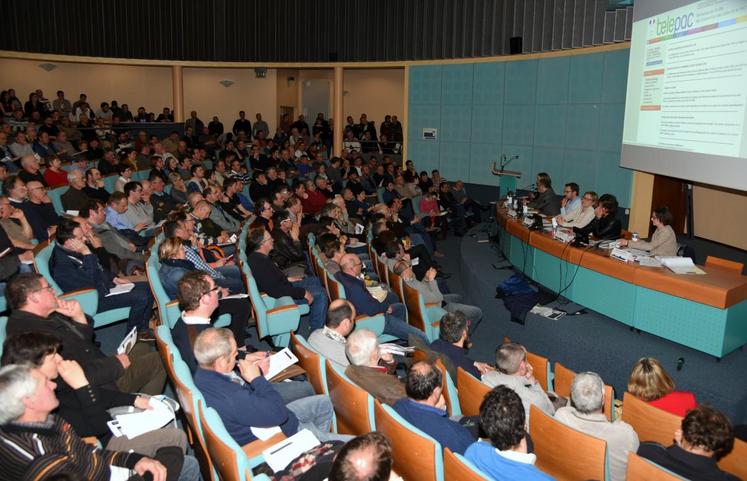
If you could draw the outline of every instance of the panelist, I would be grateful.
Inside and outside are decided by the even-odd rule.
[[[651,223],[657,228],[649,241],[629,241],[625,239],[619,239],[620,246],[629,246],[633,248],[649,252],[654,256],[676,256],[678,248],[675,232],[671,226],[672,219],[672,215],[668,207],[664,206],[659,208],[654,209],[651,218]]]
[[[541,214],[547,216],[555,216],[560,214],[560,202],[551,185],[551,177],[546,173],[540,173],[537,175],[536,182],[537,192],[534,199],[526,205],[530,208],[535,209]]]
[[[557,218],[558,224],[563,227],[575,228],[573,227],[584,228],[595,218],[595,209],[597,205],[598,195],[593,191],[587,191],[580,200],[580,208],[569,214],[563,214],[561,209],[561,214]]]
[[[599,199],[598,205],[595,209],[595,216],[589,224],[582,228],[574,227],[574,232],[583,236],[593,235],[597,239],[616,239],[620,237],[622,228],[620,220],[615,217],[618,207],[618,203],[615,197],[611,194],[604,194]]]
[[[565,184],[564,189],[563,196],[561,199],[560,216],[574,218],[582,208],[581,201],[579,197],[579,187],[577,183],[572,182]]]

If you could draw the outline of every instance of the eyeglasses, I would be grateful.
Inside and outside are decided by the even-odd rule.
[[[589,201],[593,201],[593,198],[588,196],[585,196],[581,199]]]
[[[32,293],[39,292],[47,291],[52,293],[56,292],[55,291],[53,287],[48,285],[49,286],[42,287],[33,291],[32,292]]]
[[[221,287],[217,285],[216,284],[213,288],[203,294],[204,295],[209,295],[214,292],[219,291]]]

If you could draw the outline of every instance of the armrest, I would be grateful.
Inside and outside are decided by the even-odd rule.
[[[293,310],[297,310],[298,306],[294,304],[292,305],[284,305],[267,310],[266,312],[268,315],[285,312],[289,312]]]
[[[441,307],[441,303],[439,302],[436,302],[432,303],[425,303],[425,307],[426,309],[438,307]]]
[[[178,300],[172,300],[168,302],[165,307],[166,309],[171,308],[175,306],[178,306],[179,302]]]
[[[76,300],[79,302],[84,313],[90,316],[94,316],[97,312],[98,308],[98,292],[94,289],[82,289],[62,294],[59,298],[67,300]]]
[[[257,440],[243,446],[242,445],[242,449],[249,460],[261,455],[262,451],[286,439],[286,436],[282,433],[278,433],[273,436],[265,441]]]
[[[385,324],[385,317],[383,313],[372,316],[361,315],[356,317],[355,322],[358,327],[368,329],[375,333],[378,336],[382,334],[384,330]]]

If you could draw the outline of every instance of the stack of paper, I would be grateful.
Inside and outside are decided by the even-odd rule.
[[[130,292],[135,286],[135,283],[127,283],[119,284],[110,289],[106,297],[117,295]]]
[[[154,430],[159,429],[174,420],[174,413],[166,402],[150,397],[149,402],[151,408],[143,411],[117,415],[114,420],[108,422],[109,427],[115,436],[126,435],[128,440]]]
[[[303,429],[294,435],[267,449],[262,453],[265,461],[271,469],[275,472],[281,471],[293,460],[301,454],[319,445],[320,441],[316,438],[312,432],[307,429]]]
[[[666,267],[676,274],[704,274],[706,273],[696,266],[695,266],[691,258],[686,257],[671,256],[673,257],[657,257],[658,260]]]
[[[298,358],[287,348],[285,348],[277,353],[270,356],[269,360],[270,362],[268,372],[263,375],[267,379],[271,379],[276,376],[276,375],[290,366],[298,362]]]
[[[404,356],[408,353],[411,353],[415,351],[415,347],[407,346],[401,346],[397,344],[389,343],[380,344],[380,353],[383,354],[387,354],[387,353],[395,355]]]

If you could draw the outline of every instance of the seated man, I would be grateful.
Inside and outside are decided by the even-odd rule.
[[[109,201],[110,194],[104,187],[103,179],[100,171],[94,167],[85,171],[86,186],[82,190],[90,197],[99,200],[105,203]]]
[[[412,335],[418,336],[426,342],[428,341],[423,332],[404,321],[406,315],[405,306],[397,301],[396,295],[390,292],[384,300],[380,301],[373,297],[360,277],[362,266],[361,260],[354,254],[345,254],[340,261],[341,271],[334,277],[344,286],[346,297],[355,307],[357,312],[369,316],[384,314],[385,320],[384,333],[406,340]]]
[[[271,233],[273,240],[274,249],[271,255],[272,259],[279,268],[285,273],[290,276],[303,276],[307,265],[307,256],[300,239],[300,225],[291,220],[289,212],[284,209],[274,213],[272,218],[274,227]]]
[[[554,415],[555,409],[552,403],[533,375],[533,369],[526,359],[526,350],[521,344],[508,342],[498,347],[496,351],[496,364],[497,370],[482,375],[482,382],[492,388],[501,385],[507,386],[518,394],[524,406],[526,419],[529,419],[529,407],[532,403],[549,415]]]
[[[139,339],[153,341],[153,335],[149,328],[153,307],[153,296],[147,282],[133,282],[134,287],[127,292],[110,295],[112,289],[121,284],[127,284],[131,281],[116,276],[109,270],[99,264],[97,256],[93,254],[87,245],[80,224],[69,219],[62,219],[57,229],[55,246],[49,264],[49,270],[55,281],[64,292],[93,288],[97,290],[99,298],[97,312],[104,312],[115,308],[129,307],[128,330],[137,327]]]
[[[342,299],[338,299],[329,304],[325,326],[312,332],[308,338],[308,342],[314,350],[329,360],[338,367],[343,369],[349,365],[349,361],[345,353],[346,341],[346,337],[352,332],[355,327],[355,322],[356,312],[354,307],[349,301]]]
[[[35,155],[26,155],[21,158],[21,165],[22,169],[17,176],[26,183],[32,181],[37,181],[46,187],[48,185],[40,171],[40,163]]]
[[[572,228],[575,227],[582,228],[589,224],[595,217],[595,209],[598,198],[597,192],[589,191],[584,193],[583,197],[581,199],[581,206],[575,212],[570,215],[564,215],[562,214],[556,218],[560,226]]]
[[[132,181],[124,184],[124,193],[127,198],[128,207],[123,216],[133,225],[144,225],[146,230],[154,228],[155,226],[153,215],[153,206],[148,202],[143,201],[144,185],[147,181],[138,182]]]
[[[274,264],[269,255],[273,248],[274,242],[270,233],[263,227],[249,229],[246,244],[248,264],[260,292],[265,292],[272,297],[276,298],[286,296],[292,297],[297,304],[308,304],[310,308],[309,315],[309,323],[312,330],[321,328],[325,322],[328,303],[326,293],[317,277],[288,277]]]
[[[48,188],[44,185],[37,181],[31,181],[27,183],[28,195],[28,201],[23,204],[22,208],[32,228],[34,237],[37,241],[41,242],[49,238],[50,233],[54,233],[59,217],[55,210],[48,193]]]
[[[76,169],[70,171],[67,175],[69,188],[61,197],[61,201],[64,211],[80,211],[87,205],[91,198],[85,193],[84,188],[86,185],[84,171]]]
[[[132,268],[138,267],[143,268],[145,260],[141,248],[139,248],[116,229],[111,226],[106,220],[106,209],[104,204],[98,200],[89,200],[88,203],[81,208],[79,213],[81,218],[85,220],[90,225],[101,240],[104,248],[107,252],[116,257],[125,264],[121,270],[124,272],[130,272]]]
[[[430,364],[423,362],[418,362],[409,369],[406,384],[407,398],[402,398],[394,404],[393,409],[406,420],[439,442],[443,448],[448,448],[454,452],[463,455],[467,448],[476,440],[468,430],[457,422],[450,419],[446,410],[446,403],[442,394],[442,373]]]
[[[582,207],[582,203],[579,197],[579,187],[577,183],[572,182],[565,184],[563,196],[561,200],[561,204],[559,218],[568,219],[575,219],[581,211]]]
[[[400,260],[394,265],[393,272],[401,276],[404,283],[420,292],[423,297],[425,304],[436,304],[443,307],[446,311],[452,313],[461,312],[467,319],[469,323],[470,331],[474,332],[477,326],[482,319],[483,313],[479,307],[462,303],[462,295],[457,293],[442,294],[436,280],[437,270],[432,267],[427,271],[421,280],[417,279],[413,270],[408,261]]]
[[[535,198],[526,205],[530,208],[536,210],[541,214],[547,216],[555,216],[560,214],[560,202],[551,185],[551,180],[548,174],[544,173],[539,173],[537,176],[536,183],[537,193]]]
[[[381,402],[388,404],[392,406],[399,400],[407,396],[404,385],[393,373],[396,366],[391,354],[381,354],[377,337],[373,332],[365,329],[359,329],[350,334],[347,340],[345,351],[350,363],[344,373],[354,382]],[[380,365],[381,360],[386,366]]]
[[[382,434],[374,431],[357,437],[345,444],[339,452],[333,463],[332,468],[327,481],[401,481],[401,478],[392,472],[393,459],[391,446],[388,439]]]
[[[108,205],[106,212],[106,222],[121,233],[131,242],[140,248],[144,248],[147,245],[148,239],[140,235],[140,232],[145,230],[149,225],[145,223],[133,224],[126,215],[129,205],[127,197],[124,193],[114,192],[109,198]]]
[[[577,430],[606,441],[610,476],[611,481],[624,481],[626,477],[628,452],[637,452],[639,445],[638,436],[630,425],[621,420],[612,423],[608,421],[603,413],[604,400],[604,383],[598,374],[590,372],[576,374],[571,386],[571,397],[572,405],[559,408],[555,415],[556,419]]]
[[[94,436],[109,450],[120,451],[133,451],[149,456],[154,456],[159,448],[167,446],[179,446],[184,453],[188,446],[186,434],[181,428],[170,424],[160,429],[154,429],[130,439],[126,436],[114,437],[107,423],[113,419],[107,410],[124,406],[133,406],[140,409],[149,409],[149,396],[121,392],[117,390],[92,385],[87,378],[81,366],[76,361],[66,360],[60,355],[61,343],[59,339],[51,334],[31,331],[12,335],[5,340],[2,358],[2,365],[17,364],[27,364],[38,369],[51,380],[57,384],[56,394],[60,404],[56,414],[72,425],[77,435],[85,437]]]
[[[491,478],[498,481],[550,481],[554,479],[534,466],[536,459],[536,455],[528,452],[526,427],[528,423],[525,417],[521,399],[513,390],[506,386],[498,386],[486,395],[480,407],[480,427],[487,439],[475,442],[466,451],[465,458]]]
[[[641,443],[637,454],[687,479],[703,481],[738,481],[738,477],[720,470],[716,462],[733,450],[734,438],[734,432],[728,419],[720,412],[706,405],[701,405],[688,412],[682,421],[681,429],[674,432],[674,444],[666,448],[656,443],[647,442]]]
[[[0,369],[0,403],[3,407],[0,423],[0,470],[6,479],[51,479],[59,475],[66,479],[84,479],[94,481],[110,481],[118,468],[122,468],[123,479],[128,479],[130,469],[139,475],[130,479],[138,479],[146,473],[154,479],[164,480],[197,481],[200,477],[199,466],[195,458],[183,455],[177,447],[162,448],[153,459],[140,454],[121,451],[101,450],[98,446],[85,443],[64,419],[52,414],[59,404],[54,392],[55,384],[39,370],[26,365],[9,365]]]
[[[194,230],[201,245],[206,247],[211,245],[224,244],[228,242],[230,238],[230,234],[224,230],[210,218],[211,213],[213,208],[210,203],[203,199],[197,199],[201,194],[197,193],[193,193],[189,199],[195,198],[194,207],[192,211],[189,215],[194,219]]]
[[[474,361],[467,356],[467,348],[469,344],[468,330],[469,326],[468,322],[463,313],[459,312],[452,313],[448,312],[440,320],[439,338],[430,344],[430,349],[446,356],[453,364],[455,368],[460,367],[477,378],[484,374],[494,371],[496,369],[486,363]]]
[[[239,221],[233,218],[230,214],[223,210],[220,201],[223,196],[223,192],[219,186],[209,186],[202,190],[204,198],[210,205],[211,209],[209,218],[223,230],[229,233],[236,233],[241,229],[241,225]]]
[[[149,180],[151,185],[152,193],[150,197],[150,203],[153,209],[153,219],[155,223],[159,223],[167,218],[168,214],[174,210],[176,210],[179,204],[177,202],[170,194],[164,191],[166,184],[162,176],[157,173],[150,172]]]
[[[268,358],[261,361],[247,357],[237,361],[238,349],[230,329],[208,328],[199,334],[194,343],[194,354],[199,366],[194,376],[194,382],[204,396],[206,405],[215,409],[221,418],[228,432],[239,445],[243,446],[257,439],[250,427],[279,427],[287,437],[303,429],[308,429],[320,440],[346,440],[351,437],[338,435],[328,432],[334,410],[327,395],[309,396],[286,404],[271,383],[264,378],[261,371],[269,369]],[[238,366],[239,374],[233,371]]]
[[[28,273],[15,276],[7,285],[6,294],[11,311],[8,321],[7,335],[26,332],[39,332],[54,335],[61,341],[63,348],[61,352],[67,359],[77,361],[82,367],[89,382],[95,386],[117,389],[123,392],[140,392],[151,395],[162,394],[166,379],[166,373],[158,353],[149,349],[145,343],[137,343],[129,354],[107,356],[95,345],[93,328],[77,301],[68,301],[59,299],[43,277],[37,274]]]
[[[615,197],[610,194],[603,194],[599,199],[595,211],[595,216],[584,228],[574,227],[573,229],[575,233],[587,238],[591,235],[598,239],[616,239],[620,238],[622,229],[620,220],[616,218],[618,203]]]

